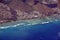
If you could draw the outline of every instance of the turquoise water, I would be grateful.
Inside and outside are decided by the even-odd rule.
[[[52,22],[43,24],[38,24],[40,23],[32,25],[27,25],[27,27],[24,23],[25,26],[21,25],[19,25],[16,27],[12,27],[1,29],[0,30],[0,40],[60,40],[59,34],[58,34],[60,31],[60,21],[56,21]],[[29,22],[30,24],[32,23],[30,22]],[[18,23],[18,22],[17,21],[17,23]],[[33,21],[33,23],[34,23],[34,22]],[[28,24],[28,23],[27,22],[27,24]]]

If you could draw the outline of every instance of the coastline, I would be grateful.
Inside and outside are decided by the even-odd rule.
[[[21,20],[14,22],[1,24],[0,27],[0,29],[12,28],[10,27],[14,28],[12,27],[24,26],[31,26],[39,24],[47,24],[56,22],[60,22],[60,21],[56,19],[55,20],[51,19],[53,20],[49,19],[50,20],[45,19],[47,20],[43,19],[38,20],[40,19],[34,19],[30,20]]]

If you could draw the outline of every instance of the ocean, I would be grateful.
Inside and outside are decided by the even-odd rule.
[[[0,29],[0,40],[60,40],[60,21],[55,21],[53,22],[42,24],[29,25],[25,26],[21,25],[19,25],[16,27],[11,27],[3,29]]]

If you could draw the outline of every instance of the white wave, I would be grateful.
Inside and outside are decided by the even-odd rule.
[[[9,26],[3,27],[5,26],[1,27],[0,28],[0,29],[4,29],[14,27],[20,26],[20,25],[26,26],[35,25],[39,23],[29,24],[24,25],[26,24],[25,23],[20,23],[15,25]],[[41,24],[47,23],[49,22],[45,22]]]
[[[38,24],[46,24],[54,21],[48,21],[44,22],[38,21],[40,22],[35,22],[29,23],[31,22],[26,23],[22,22],[24,23],[15,23],[17,24],[12,23],[15,25],[9,25],[11,26],[7,25],[9,26],[3,26],[1,27],[0,25],[0,29],[4,29],[13,27],[24,26],[30,26]],[[57,21],[59,20],[54,20]]]
[[[42,22],[42,24],[51,23],[49,22]]]
[[[4,27],[0,27],[0,29],[5,29],[10,27],[11,26],[8,26]]]
[[[0,29],[4,29],[12,27],[16,27],[22,25],[24,25],[24,23],[19,23],[21,24],[11,25],[13,26],[8,26],[4,27],[6,26],[0,27]]]
[[[26,25],[23,23],[19,23],[21,24],[11,25],[13,26],[9,26],[3,27],[5,26],[1,27],[0,28],[0,29],[4,29],[12,27],[16,27],[21,25],[26,26],[31,25],[35,25],[33,24],[26,24]]]

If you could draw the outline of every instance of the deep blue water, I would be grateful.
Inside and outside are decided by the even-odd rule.
[[[2,29],[0,31],[0,40],[60,40],[60,38],[58,34],[60,31],[60,22],[50,22],[52,23],[44,24],[39,24],[31,26],[19,26],[15,28]]]

